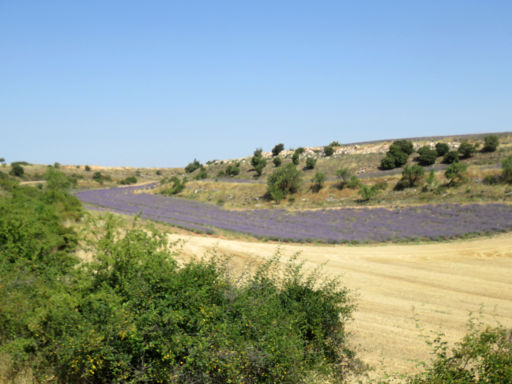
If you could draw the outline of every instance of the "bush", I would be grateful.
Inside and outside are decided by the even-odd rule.
[[[495,152],[499,144],[499,139],[497,135],[489,135],[485,137],[484,138],[484,146],[482,150],[484,152]]]
[[[333,147],[329,145],[330,146],[325,146],[323,149],[325,156],[327,156],[328,157],[333,155],[334,151]]]
[[[308,170],[314,169],[314,168],[316,164],[316,159],[311,157],[308,157],[306,160],[306,162],[305,169]]]
[[[181,181],[177,176],[173,176],[169,181],[173,184],[168,188],[163,189],[159,192],[164,195],[175,195],[183,191],[185,188],[187,180],[185,177]]]
[[[404,153],[408,155],[412,154],[414,151],[414,147],[412,142],[407,140],[397,140],[392,143],[390,147],[389,152],[393,153],[399,151]]]
[[[92,179],[101,184],[103,184],[104,178],[101,172],[99,171],[97,171],[93,174]]]
[[[201,167],[199,171],[195,177],[194,179],[197,180],[202,180],[207,178],[208,176],[207,170],[202,166]]]
[[[437,153],[438,157],[443,156],[449,152],[450,150],[448,144],[440,142],[439,142],[435,144],[435,149]]]
[[[268,176],[267,183],[267,192],[273,200],[278,202],[285,198],[289,194],[296,193],[301,182],[300,177],[300,173],[292,163],[287,165],[276,169]]]
[[[90,170],[91,172],[91,167],[87,165],[85,167],[85,171],[89,172]]]
[[[119,182],[121,185],[125,185],[136,184],[138,180],[137,179],[135,176],[129,176]]]
[[[381,160],[380,169],[385,170],[393,169],[402,166],[407,163],[408,157],[413,151],[413,146],[412,142],[405,140],[397,140],[392,143],[385,157]]]
[[[260,158],[259,162],[254,166],[254,170],[256,171],[256,175],[257,177],[261,176],[262,173],[267,164],[267,160],[264,158]]]
[[[333,141],[328,145],[332,147],[338,147],[342,145],[337,141]]]
[[[279,157],[274,157],[273,159],[273,163],[275,167],[277,167],[281,166],[282,162],[281,158]]]
[[[348,168],[341,168],[336,171],[336,177],[340,180],[337,186],[339,189],[343,189],[347,184],[347,183],[352,175],[352,174]]]
[[[240,174],[240,168],[235,165],[228,165],[225,170],[225,175],[232,177]]]
[[[300,147],[296,149],[294,153],[298,153],[296,154],[300,155],[302,154],[305,153],[305,148],[301,147]]]
[[[353,175],[352,175],[347,183],[347,187],[351,189],[355,189],[359,187],[361,185],[361,181],[360,180],[357,176]]]
[[[275,145],[273,149],[272,150],[272,156],[274,157],[279,155],[284,149],[284,144],[280,143],[280,144]]]
[[[402,190],[406,188],[416,187],[424,177],[424,168],[419,165],[414,165],[412,166],[406,165],[403,169],[401,178],[394,188],[397,190]]]
[[[445,175],[446,177],[449,181],[449,185],[456,185],[464,181],[465,181],[466,177],[467,165],[459,162],[455,162],[451,164],[450,164],[445,171]]]
[[[476,150],[475,146],[467,142],[462,142],[464,143],[461,143],[458,149],[458,153],[460,154],[463,159],[469,158],[473,155]]]
[[[294,165],[298,165],[299,163],[299,157],[300,155],[296,152],[294,152],[292,156],[292,162]]]
[[[459,159],[459,155],[457,151],[450,151],[446,153],[443,159],[443,163],[447,164],[451,164],[455,162],[458,162]]]
[[[20,165],[15,163],[15,164],[11,166],[11,169],[9,173],[11,176],[20,177],[24,175],[24,168]]]
[[[471,323],[469,331],[463,339],[450,350],[446,341],[440,336],[435,339],[432,344],[434,357],[431,363],[425,364],[422,372],[408,378],[408,384],[431,384],[454,383],[466,384],[489,383],[512,383],[512,340],[510,332],[501,326],[496,328],[485,328],[481,325]]]
[[[370,186],[363,184],[361,184],[358,192],[361,197],[360,201],[362,202],[366,202],[370,200],[376,196],[379,193],[380,189],[375,185],[370,187]]]
[[[503,181],[510,183],[512,182],[512,156],[508,156],[505,160],[502,161],[502,175]]]
[[[312,187],[313,192],[318,192],[323,188],[325,180],[326,180],[326,176],[324,173],[317,171],[316,173],[311,180],[313,184]]]
[[[395,158],[392,154],[388,153],[386,155],[381,161],[380,165],[380,169],[384,170],[388,170],[393,169],[397,167]]]
[[[194,161],[188,164],[185,168],[185,172],[187,173],[191,173],[193,172],[201,167],[201,163],[196,159],[194,159]]]
[[[437,151],[433,150],[429,148],[431,147],[425,146],[418,150],[419,155],[417,159],[420,165],[425,166],[431,165],[435,163],[437,156]]]
[[[157,176],[161,176],[162,174],[163,173],[159,170],[157,170],[156,173]]]

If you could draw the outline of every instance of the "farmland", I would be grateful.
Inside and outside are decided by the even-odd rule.
[[[124,187],[84,191],[76,194],[83,202],[101,208],[124,214],[139,214],[143,218],[164,222],[187,229],[207,233],[213,233],[218,229],[246,234],[259,238],[286,241],[304,242],[319,241],[331,243],[359,243],[422,240],[439,240],[456,237],[505,231],[512,229],[512,206],[503,204],[442,204],[404,207],[392,209],[380,208],[350,208],[288,212],[282,209],[266,209],[241,211],[224,209],[215,205],[182,199],[144,193],[144,190],[152,188],[155,184],[150,184],[140,187]]]

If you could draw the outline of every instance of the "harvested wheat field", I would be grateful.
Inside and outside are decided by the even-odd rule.
[[[170,240],[184,239],[183,251],[185,255],[190,254],[199,255],[214,249],[219,253],[230,256],[233,266],[239,269],[262,258],[270,258],[279,248],[284,260],[298,252],[309,270],[324,264],[323,270],[325,274],[342,276],[343,284],[355,291],[357,298],[357,307],[353,322],[349,325],[353,342],[359,346],[359,356],[378,371],[385,369],[389,372],[413,372],[417,362],[428,359],[431,348],[427,346],[422,335],[434,336],[441,331],[450,342],[455,342],[466,333],[470,313],[489,324],[498,322],[507,327],[512,326],[512,234],[503,234],[485,238],[440,243],[396,245],[348,246],[274,244],[171,234]]]

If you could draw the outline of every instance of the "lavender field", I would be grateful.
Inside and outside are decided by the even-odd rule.
[[[131,215],[139,214],[143,218],[166,223],[187,229],[207,233],[214,233],[219,229],[247,234],[260,238],[297,242],[320,241],[332,243],[357,242],[375,242],[421,240],[439,240],[473,234],[480,234],[507,231],[512,229],[512,206],[503,204],[473,204],[469,205],[449,204],[434,204],[396,209],[374,208],[347,208],[290,212],[283,209],[270,209],[239,211],[227,210],[214,205],[188,200],[143,193],[156,185],[150,185],[83,191],[77,193],[77,197],[91,209],[104,210]]]

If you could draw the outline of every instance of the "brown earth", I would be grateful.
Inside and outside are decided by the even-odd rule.
[[[238,270],[275,254],[278,249],[285,260],[298,252],[306,267],[312,269],[324,264],[322,273],[341,276],[344,285],[354,290],[358,307],[354,315],[354,320],[349,326],[354,344],[359,347],[360,357],[380,373],[384,369],[388,372],[413,372],[418,361],[428,361],[431,348],[426,345],[424,336],[428,335],[432,339],[441,331],[449,342],[456,342],[466,333],[470,313],[487,323],[496,325],[496,321],[507,327],[512,327],[512,234],[504,234],[486,238],[439,243],[404,245],[349,246],[273,244],[178,234],[168,234],[171,240],[184,239],[183,255],[201,255],[212,250],[231,257],[231,263]]]

